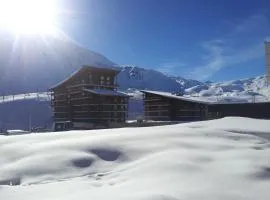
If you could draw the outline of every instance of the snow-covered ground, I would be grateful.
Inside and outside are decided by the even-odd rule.
[[[66,200],[103,199],[177,200],[270,200],[270,145],[269,141],[270,131],[270,121],[244,118],[225,118],[217,120],[158,127],[138,128],[127,128],[106,130],[78,131],[55,133],[32,134],[16,136],[0,136],[0,200],[13,200],[62,199]]]

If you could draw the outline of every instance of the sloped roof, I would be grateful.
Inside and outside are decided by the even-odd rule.
[[[83,70],[90,69],[97,70],[101,70],[112,71],[116,72],[116,76],[121,70],[114,67],[110,68],[104,67],[96,67],[90,66],[84,65],[86,66],[83,66],[75,71],[69,76],[55,85],[50,88],[50,90],[51,90],[63,84],[69,80],[71,78],[75,76],[80,72]]]
[[[190,97],[178,96],[168,92],[153,91],[149,90],[141,90],[141,92],[146,93],[153,94],[161,96],[170,98],[177,99],[181,100],[186,101],[197,103],[206,104],[211,104],[216,102],[208,101],[204,101],[196,98]]]
[[[101,89],[83,89],[84,91],[99,95],[106,96],[119,96],[124,97],[128,97],[130,96],[126,93],[118,91],[111,90]]]

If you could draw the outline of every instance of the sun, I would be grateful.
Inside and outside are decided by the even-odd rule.
[[[8,29],[18,34],[45,34],[54,32],[54,26],[56,18],[56,9],[55,0],[0,0],[0,27]]]

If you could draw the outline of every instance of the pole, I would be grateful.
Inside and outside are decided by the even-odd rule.
[[[33,131],[31,130],[32,128],[32,123],[31,114],[29,116],[29,132]]]

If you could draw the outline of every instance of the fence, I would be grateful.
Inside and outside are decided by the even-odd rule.
[[[0,96],[0,103],[12,102],[14,101],[25,100],[29,99],[28,100],[32,99],[35,100],[45,100],[49,101],[51,98],[51,92],[39,92],[35,93],[30,93],[20,94],[8,95],[4,95]]]

